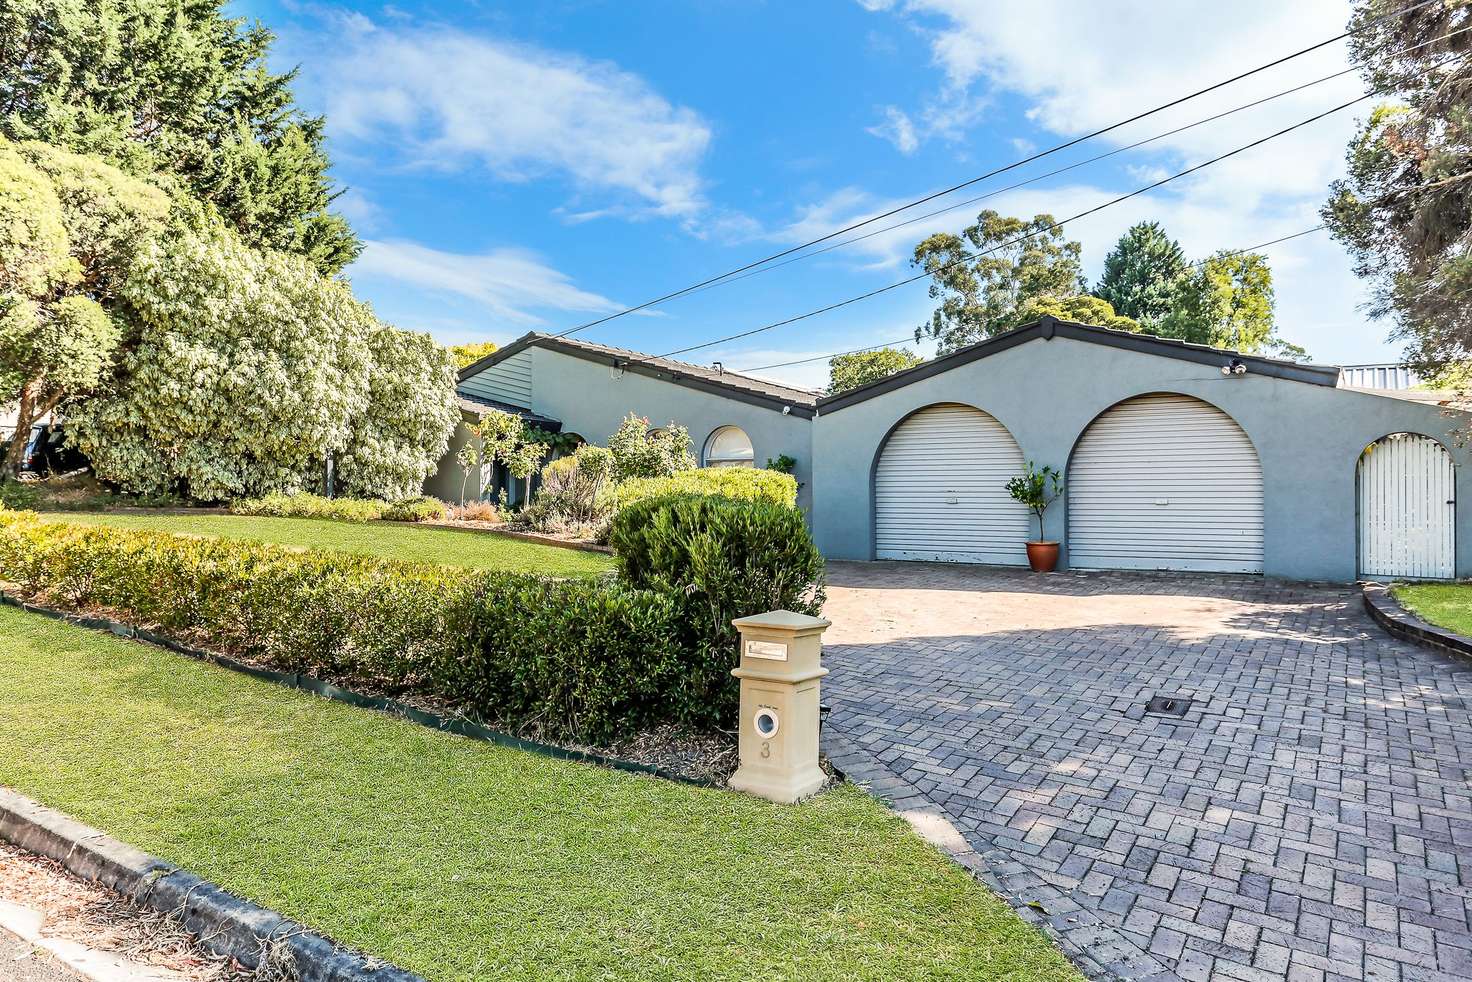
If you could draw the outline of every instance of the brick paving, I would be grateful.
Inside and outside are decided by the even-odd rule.
[[[1083,968],[1100,977],[1260,980],[1466,980],[1472,972],[1472,664],[1393,639],[1369,620],[1351,586],[1282,583],[1258,578],[1119,573],[1034,575],[1021,571],[933,564],[833,563],[830,568],[825,694],[833,736],[882,775],[877,791],[940,810],[990,866],[988,881],[1025,907],[1029,888],[1045,899],[1029,908],[1088,928],[1111,953],[1091,960],[1065,944]],[[1192,698],[1184,719],[1145,714],[1145,702],[1156,694]]]

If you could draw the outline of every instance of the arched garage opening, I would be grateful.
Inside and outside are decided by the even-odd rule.
[[[1455,475],[1452,457],[1441,443],[1423,434],[1395,433],[1374,442],[1361,453],[1357,468],[1357,490],[1359,521],[1359,569],[1362,576],[1450,579],[1455,575]]]
[[[1158,393],[1128,399],[1105,411],[1091,423],[1077,442],[1071,456],[1067,486],[1069,563],[1070,567],[1255,573],[1263,570],[1263,480],[1258,456],[1248,436],[1232,418],[1211,404],[1180,394]]]
[[[923,408],[906,418],[893,430],[879,451],[874,472],[875,553],[877,558],[1016,565],[1025,564],[1025,542],[1028,537],[1028,512],[1007,495],[1005,483],[1023,469],[1023,454],[1009,431],[994,417],[969,405],[946,403]]]

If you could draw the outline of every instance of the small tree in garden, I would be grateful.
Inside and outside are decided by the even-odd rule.
[[[457,452],[456,458],[462,470],[462,486],[459,502],[463,506],[465,502],[465,491],[470,475],[481,467],[481,455],[480,450],[476,443],[475,426],[468,426],[473,434]]]
[[[493,411],[485,413],[478,425],[470,427],[480,441],[480,463],[485,464],[499,461],[513,478],[528,480],[537,470],[550,451],[549,445],[531,439],[528,428],[518,416],[508,413]]]
[[[651,430],[648,419],[630,413],[609,440],[609,449],[613,455],[614,479],[619,482],[633,478],[664,477],[696,466],[687,429],[672,422],[660,430]]]
[[[1038,536],[1041,541],[1044,534],[1044,518],[1047,507],[1062,493],[1063,482],[1060,473],[1050,466],[1036,467],[1032,461],[1027,461],[1024,474],[1014,477],[1007,483],[1006,488],[1011,497],[1026,506],[1036,518],[1038,523]]]

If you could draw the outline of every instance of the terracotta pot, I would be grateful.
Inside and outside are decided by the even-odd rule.
[[[1055,541],[1030,541],[1025,544],[1030,567],[1034,572],[1043,573],[1053,572],[1056,568],[1059,556],[1059,543]]]

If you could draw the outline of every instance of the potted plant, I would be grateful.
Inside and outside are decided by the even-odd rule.
[[[1030,567],[1036,572],[1052,572],[1056,568],[1059,552],[1059,542],[1043,540],[1045,511],[1062,492],[1063,482],[1060,473],[1050,466],[1036,467],[1032,461],[1027,461],[1024,473],[1011,479],[1005,487],[1011,497],[1026,506],[1038,521],[1038,539],[1025,543]]]

